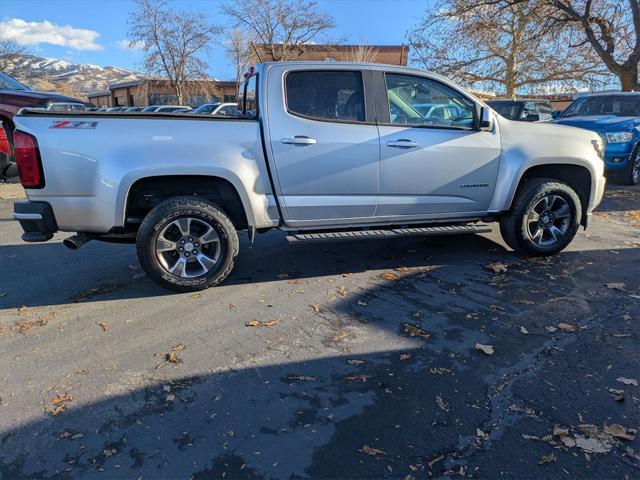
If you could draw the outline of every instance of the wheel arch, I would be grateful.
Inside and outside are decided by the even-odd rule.
[[[514,200],[517,194],[528,181],[534,178],[548,178],[561,181],[567,184],[576,191],[581,202],[582,206],[582,215],[580,225],[586,225],[588,212],[587,208],[589,204],[592,193],[592,172],[585,166],[573,164],[542,164],[529,167],[521,174],[515,187],[508,200],[508,205],[507,210],[511,209]]]
[[[121,204],[119,210],[121,217],[117,224],[127,227],[140,222],[153,207],[163,201],[173,197],[193,195],[214,202],[228,214],[236,228],[240,230],[254,224],[254,220],[248,197],[239,179],[226,175],[176,174],[164,174],[158,171],[158,174],[135,177],[126,182],[126,186],[121,186],[122,191],[119,195]]]

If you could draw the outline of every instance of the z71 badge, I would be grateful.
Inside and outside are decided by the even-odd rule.
[[[54,129],[95,129],[98,123],[97,121],[53,121],[49,128]]]

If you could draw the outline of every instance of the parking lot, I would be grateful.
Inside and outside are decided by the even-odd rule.
[[[91,242],[75,253],[62,246],[63,233],[47,244],[23,244],[18,223],[11,220],[12,202],[22,194],[16,185],[0,185],[0,478],[256,478],[319,477],[418,478],[446,476],[532,478],[637,478],[640,471],[640,331],[640,188],[610,187],[590,226],[563,253],[551,258],[525,259],[507,250],[497,232],[481,235],[287,245],[282,232],[264,234],[251,247],[244,233],[237,267],[224,285],[195,294],[172,294],[157,287],[140,272],[133,246]]]

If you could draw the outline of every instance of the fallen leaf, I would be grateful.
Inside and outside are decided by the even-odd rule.
[[[190,295],[192,299],[197,299],[202,297],[202,294],[198,293],[194,293]]]
[[[368,303],[367,302],[362,300],[358,300],[357,303],[358,305],[363,306],[368,306]]]
[[[66,393],[64,394],[58,394],[51,402],[54,407],[52,408],[51,413],[53,415],[57,415],[65,410],[67,403],[73,400],[72,396]]]
[[[334,342],[337,342],[342,340],[346,338],[349,334],[349,332],[347,331],[341,331],[332,338],[333,343]]]
[[[523,326],[520,327],[520,332],[523,334],[529,334],[529,331]]]
[[[368,455],[372,456],[377,457],[377,456],[386,455],[386,454],[383,450],[371,447],[367,445],[363,445],[361,449],[357,450]]]
[[[573,438],[569,436],[564,436],[559,438],[562,444],[566,447],[571,448],[576,446],[576,440]]]
[[[347,360],[347,363],[351,365],[361,365],[366,363],[365,361],[357,359],[349,359],[351,360]]]
[[[363,375],[351,375],[343,377],[343,379],[350,382],[353,381],[362,381],[363,383],[367,382],[370,376],[362,374]]]
[[[439,393],[437,396],[436,394],[436,399],[435,401],[437,406],[442,410],[446,412],[450,411],[449,410],[449,408],[447,404],[444,400],[443,398]]]
[[[617,381],[626,385],[629,385],[638,386],[638,380],[636,379],[632,379],[623,377],[619,377],[618,379],[617,377]]]
[[[24,305],[17,309],[19,314],[23,314],[27,312],[29,309],[28,307]]]
[[[412,355],[409,353],[405,354],[401,354],[399,357],[400,360],[403,361],[407,360],[412,358]]]
[[[556,327],[552,326],[548,326],[544,328],[548,331],[548,332],[553,333],[557,331],[558,329]]]
[[[578,327],[576,325],[568,323],[560,322],[557,326],[559,329],[565,332],[572,333],[576,331]]]
[[[506,264],[499,262],[495,262],[486,265],[483,267],[497,274],[502,273],[506,273],[508,269],[508,264]]]
[[[171,351],[175,352],[184,350],[188,347],[185,344],[179,343],[180,344],[176,344],[175,346],[171,348]]]
[[[403,325],[403,329],[404,333],[405,333],[412,337],[419,337],[427,339],[431,336],[427,333],[418,326],[407,323]]]
[[[398,267],[394,268],[395,271],[401,273],[410,272],[411,270],[410,268],[401,266],[403,267]]]
[[[398,274],[394,273],[384,273],[383,275],[382,273],[382,278],[386,280],[396,280],[400,279],[400,276]]]
[[[487,355],[493,355],[494,353],[494,347],[489,345],[485,345],[478,343],[475,344],[475,349],[482,352]]]
[[[605,424],[603,430],[604,432],[617,438],[631,441],[635,439],[635,434],[634,436],[635,431],[627,428],[619,424],[611,424],[609,425]]]
[[[338,286],[336,290],[338,294],[341,298],[345,298],[347,294],[347,290],[346,287],[342,286]]]
[[[555,456],[556,455],[552,453],[548,455],[546,455],[541,457],[540,461],[537,463],[541,464],[544,464],[552,462],[557,460],[557,457]]]
[[[268,321],[259,321],[254,319],[245,323],[245,326],[254,327],[272,327],[276,326],[279,322],[281,320],[277,319],[276,319]]]
[[[625,397],[624,396],[624,390],[609,388],[608,390],[609,392],[616,401],[620,402],[624,401]]]
[[[311,307],[315,313],[319,313],[321,312],[321,308],[319,304],[312,304]]]
[[[98,325],[103,329],[101,330],[106,331],[108,327],[108,326],[107,322],[99,322]]]
[[[623,283],[607,283],[606,285],[605,283],[606,288],[614,290],[618,290],[623,291],[625,288],[625,284]]]
[[[611,450],[611,445],[603,439],[596,437],[587,437],[580,435],[576,435],[575,439],[577,447],[588,453],[606,453]]]

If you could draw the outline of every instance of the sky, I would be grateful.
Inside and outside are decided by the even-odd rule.
[[[65,60],[72,63],[85,63],[105,66],[109,65],[140,71],[141,52],[127,48],[128,14],[133,6],[132,0],[0,0],[0,37],[16,36],[33,54]],[[330,38],[343,39],[350,43],[360,43],[384,45],[398,45],[406,42],[405,33],[417,23],[427,8],[433,4],[433,0],[318,0],[319,6],[333,16],[336,26],[328,33]],[[172,0],[177,8],[201,11],[207,13],[212,22],[226,28],[233,27],[220,12],[220,6],[223,0]],[[222,46],[217,46],[213,49],[210,64],[210,74],[219,79],[231,79],[234,75],[233,66],[226,60]],[[221,42],[225,41],[225,36],[221,35]]]

